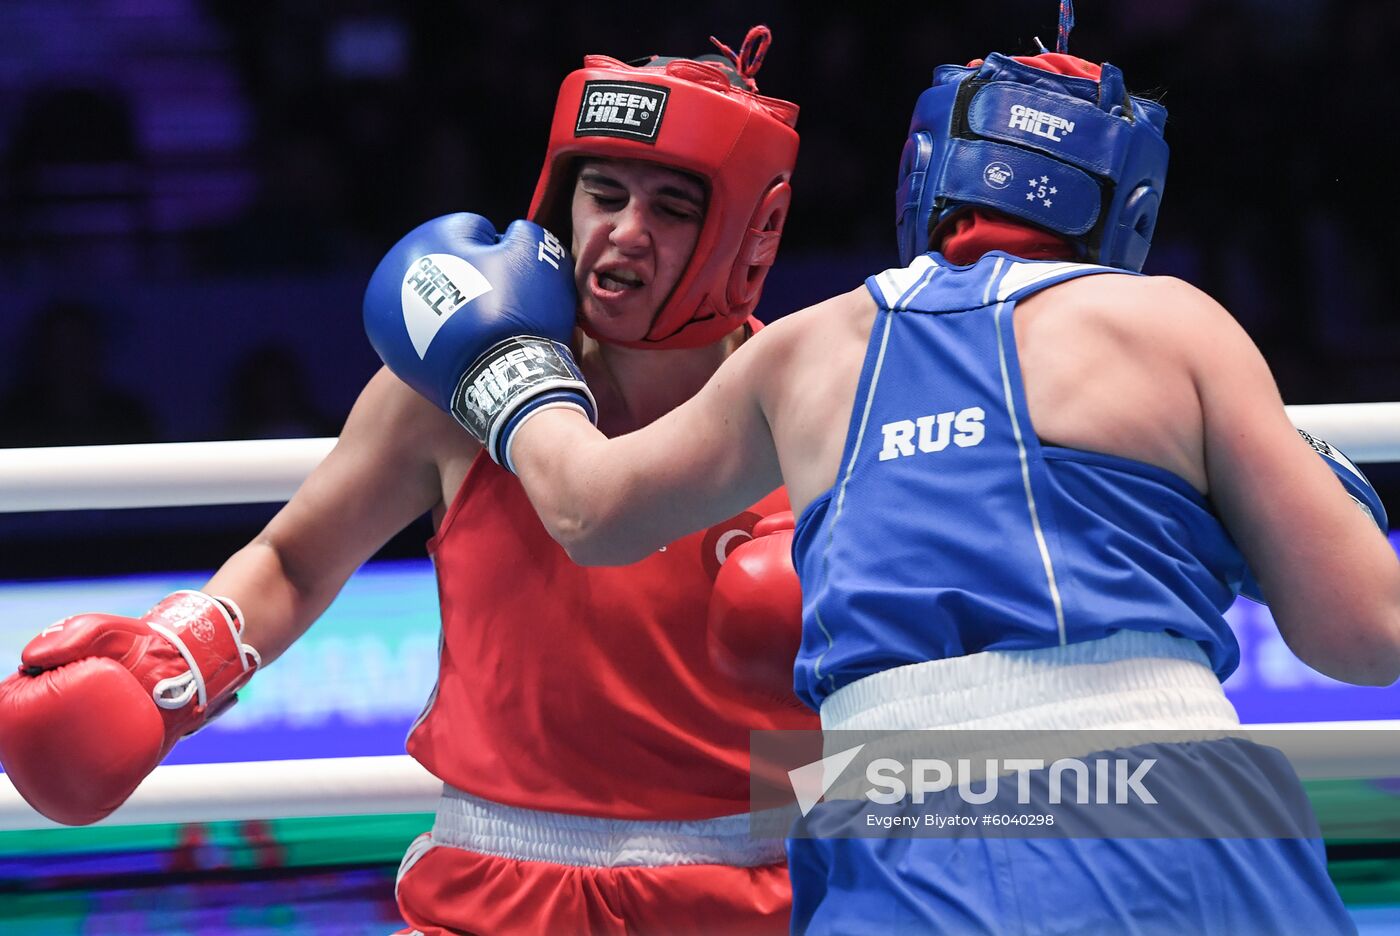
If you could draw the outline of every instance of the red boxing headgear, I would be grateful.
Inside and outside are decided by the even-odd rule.
[[[561,234],[570,228],[569,215],[578,159],[589,157],[645,160],[693,174],[707,185],[706,214],[692,257],[642,339],[615,343],[642,348],[693,348],[713,343],[743,324],[756,306],[767,271],[774,259],[791,197],[789,182],[798,150],[797,105],[757,94],[754,79],[770,37],[766,26],[751,29],[738,56],[721,45],[733,64],[713,55],[699,60],[655,57],[638,68],[606,56],[586,56],[583,68],[568,75],[560,88],[544,165],[530,206],[529,219]]]

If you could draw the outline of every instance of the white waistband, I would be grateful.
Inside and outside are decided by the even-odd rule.
[[[1102,639],[1034,650],[992,651],[902,666],[870,675],[840,688],[825,699],[820,712],[824,730],[907,731],[929,729],[1022,731],[1148,729],[1220,731],[1239,727],[1238,717],[1197,642],[1160,633],[1124,630]]]
[[[609,819],[539,811],[504,805],[476,797],[445,784],[432,832],[433,844],[519,860],[589,867],[656,866],[710,864],[752,868],[784,860],[784,841],[751,836],[749,813],[699,820],[654,821]]]

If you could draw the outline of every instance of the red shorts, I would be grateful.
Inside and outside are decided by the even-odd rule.
[[[685,934],[784,935],[790,930],[791,890],[781,844],[747,840],[743,816],[691,823],[621,823],[502,807],[453,792],[443,800],[433,832],[420,835],[409,848],[399,871],[395,897],[409,933],[544,936],[555,934],[613,934],[631,936]],[[723,835],[706,834],[720,822]],[[730,863],[716,863],[721,853],[733,859]]]

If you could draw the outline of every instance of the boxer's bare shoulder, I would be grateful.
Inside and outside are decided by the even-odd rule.
[[[867,290],[863,286],[780,319],[760,334],[764,346],[755,388],[772,433],[793,506],[797,512],[833,484],[846,436],[839,424],[846,422],[853,407],[862,364],[877,306]]]
[[[1028,298],[1016,306],[1016,341],[1031,419],[1040,440],[1050,444],[1117,455],[1162,467],[1184,478],[1203,493],[1208,489],[1201,438],[1203,421],[1199,382],[1205,360],[1224,344],[1240,356],[1256,351],[1227,312],[1200,290],[1172,278],[1105,274],[1075,279]]]
[[[390,484],[420,506],[433,492],[439,491],[439,468],[464,455],[468,462],[479,446],[447,415],[385,369],[381,369],[370,380],[354,406],[332,456],[340,455],[355,462],[376,476],[376,484]],[[397,480],[391,481],[386,474],[392,474]]]
[[[371,379],[355,403],[335,447],[258,539],[274,544],[286,556],[301,556],[334,579],[369,558],[390,536],[443,501],[443,480],[438,463],[450,463],[449,452],[466,435],[452,420],[384,369]]]
[[[1030,341],[1043,340],[1060,353],[1073,350],[1072,346],[1085,347],[1089,355],[1110,351],[1158,359],[1168,365],[1193,367],[1202,350],[1217,347],[1222,338],[1228,337],[1232,344],[1244,334],[1229,312],[1202,290],[1175,277],[1107,274],[1074,279],[1031,296],[1018,304],[1016,325],[1018,346],[1024,348]]]

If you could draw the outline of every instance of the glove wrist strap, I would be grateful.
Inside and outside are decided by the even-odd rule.
[[[243,620],[237,605],[228,599],[217,599],[198,591],[174,591],[142,617],[143,622],[175,648],[189,667],[186,672],[159,681],[152,688],[152,698],[157,706],[168,711],[187,709],[202,721],[210,710],[222,711],[227,708],[237,690],[247,682],[260,664],[260,658],[256,650],[242,642]]]
[[[508,450],[510,437],[531,411],[562,405],[576,407],[596,425],[596,403],[568,347],[559,342],[535,336],[516,336],[498,342],[480,356],[462,377],[453,393],[450,410],[453,417],[478,440],[497,463],[509,468]]]

